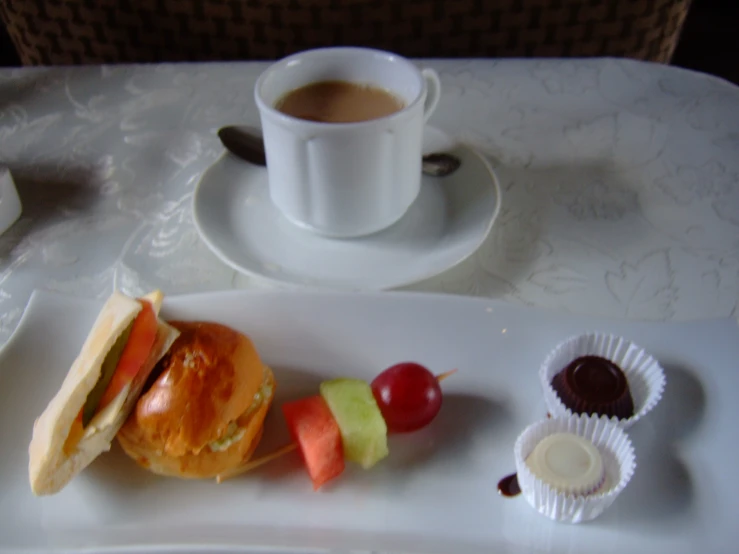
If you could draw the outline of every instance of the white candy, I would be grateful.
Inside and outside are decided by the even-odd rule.
[[[537,422],[527,427],[519,436],[514,446],[514,455],[518,482],[523,496],[529,504],[541,514],[555,521],[577,523],[594,519],[610,506],[627,485],[634,473],[636,462],[633,446],[627,434],[620,426],[606,418],[596,418],[584,414],[579,416],[555,417]],[[600,485],[586,494],[576,494],[560,491],[534,473],[527,462],[535,450],[546,438],[557,434],[573,434],[595,446],[602,460],[604,477]]]
[[[562,492],[577,495],[587,494],[593,492],[602,484],[605,472],[602,458],[598,450],[593,443],[572,433],[556,433],[546,437],[538,443],[530,455],[526,458],[526,463],[534,475],[554,488]]]

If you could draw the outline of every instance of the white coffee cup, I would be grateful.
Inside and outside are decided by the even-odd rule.
[[[425,122],[437,106],[441,90],[438,74],[430,69],[420,70],[408,60],[395,54],[366,48],[336,47],[305,51],[280,60],[264,71],[255,85],[255,99],[259,110],[266,153],[270,198],[288,220],[303,228],[322,235],[343,238],[363,236],[389,227],[402,217],[419,194],[421,178],[422,137]],[[404,108],[385,117],[354,123],[324,123],[301,119],[281,113],[273,106],[287,93],[309,84],[322,81],[342,81],[375,86],[390,92],[403,101]]]

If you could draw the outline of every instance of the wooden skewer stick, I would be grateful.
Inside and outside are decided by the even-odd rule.
[[[452,369],[452,370],[442,373],[436,376],[437,381],[440,382],[456,373],[459,370],[455,369]]]
[[[216,476],[216,480],[218,484],[222,483],[225,480],[250,471],[256,468],[288,453],[297,448],[297,443],[290,443],[269,454],[253,460],[249,461],[243,465],[225,472]]]
[[[249,461],[243,465],[220,474],[216,478],[216,482],[219,484],[228,479],[248,472],[253,470],[296,449],[297,443],[290,443],[269,454],[253,460]],[[436,376],[437,381],[441,382],[458,371],[454,369],[440,374]]]

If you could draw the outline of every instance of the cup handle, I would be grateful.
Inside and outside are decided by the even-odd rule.
[[[439,77],[436,71],[430,68],[426,68],[420,71],[426,82],[426,87],[427,91],[424,108],[424,121],[427,121],[433,113],[438,105],[441,93],[441,85]]]

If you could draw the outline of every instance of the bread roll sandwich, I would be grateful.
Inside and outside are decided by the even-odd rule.
[[[226,326],[210,322],[176,322],[171,323],[181,334],[156,368],[151,386],[141,395],[129,417],[118,433],[117,438],[124,451],[141,466],[157,474],[187,479],[209,478],[242,465],[250,458],[262,435],[264,419],[271,405],[276,385],[272,371],[263,363],[250,338]]]
[[[48,495],[58,492],[99,455],[109,449],[116,434],[133,408],[152,370],[180,333],[174,328],[158,318],[163,296],[160,291],[155,291],[140,299],[134,299],[116,291],[108,298],[62,383],[61,387],[35,422],[29,449],[29,476],[32,492],[36,495]]]

